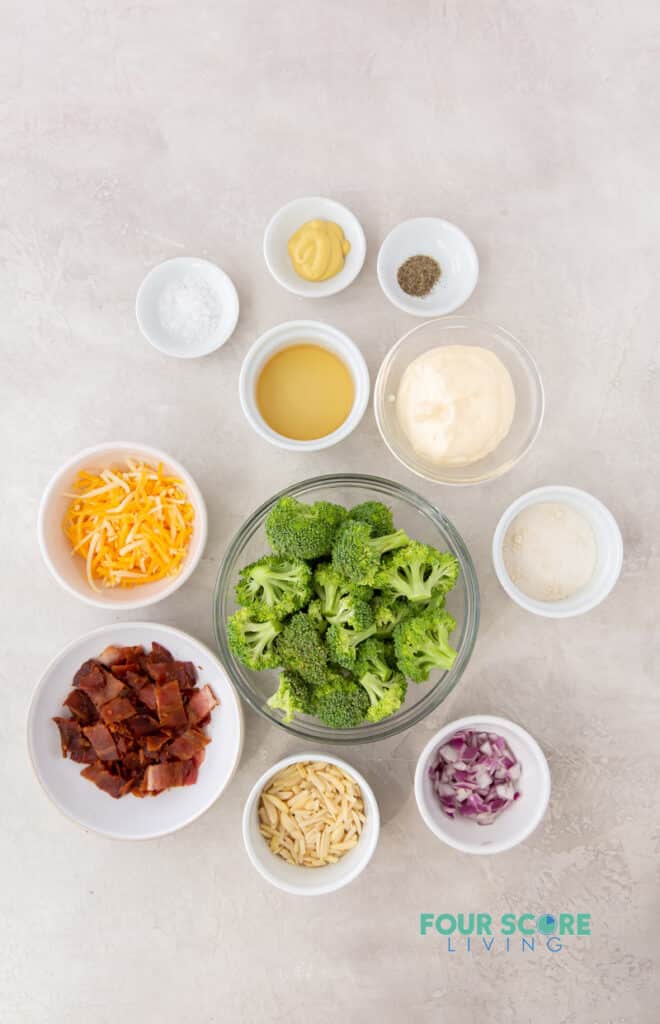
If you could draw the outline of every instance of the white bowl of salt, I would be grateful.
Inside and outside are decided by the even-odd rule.
[[[166,355],[181,358],[196,358],[209,354],[224,344],[234,331],[239,316],[239,300],[234,284],[223,270],[209,261],[193,257],[180,257],[160,263],[146,275],[137,293],[136,316],[141,332],[152,345]]]

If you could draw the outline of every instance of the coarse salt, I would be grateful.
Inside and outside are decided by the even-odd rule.
[[[165,286],[159,298],[157,309],[159,319],[164,330],[177,341],[187,345],[205,344],[218,329],[221,317],[221,308],[217,294],[202,276],[188,274],[182,278],[171,282]]]

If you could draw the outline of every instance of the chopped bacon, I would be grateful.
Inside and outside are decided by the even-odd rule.
[[[154,753],[160,750],[170,739],[170,733],[163,731],[160,731],[150,734],[145,737],[145,748],[148,753]]]
[[[152,651],[147,657],[147,663],[166,661],[174,661],[173,657],[169,650],[157,642],[152,642]]]
[[[59,728],[62,753],[64,757],[69,756],[73,760],[79,763],[91,763],[97,759],[88,739],[84,736],[79,722],[72,718],[55,717],[53,720]]]
[[[95,664],[78,683],[78,688],[88,695],[98,709],[105,703],[120,695],[124,689],[123,683],[110,672]]]
[[[98,720],[98,713],[94,704],[85,692],[79,689],[73,689],[64,702],[64,706],[68,708],[77,720],[83,725],[88,725],[93,723]]]
[[[174,761],[149,766],[146,770],[143,785],[146,792],[155,792],[170,788],[186,785],[186,779],[190,774],[190,761]]]
[[[145,683],[137,692],[138,699],[148,708],[153,711],[157,711],[156,692],[156,686],[152,683]]]
[[[71,691],[64,702],[73,717],[53,719],[59,728],[62,755],[87,766],[81,774],[115,799],[130,792],[137,797],[154,796],[174,786],[195,784],[210,738],[204,734],[203,727],[218,702],[209,686],[197,689],[195,666],[190,662],[176,661],[168,650],[154,642],[148,655],[142,647],[109,645],[98,658],[86,661],[75,674]]]
[[[162,727],[177,728],[186,728],[188,720],[178,683],[173,680],[156,686],[156,701],[159,720]]]
[[[186,760],[191,758],[198,752],[203,750],[209,740],[205,735],[198,730],[191,728],[171,742],[168,747],[168,754],[173,756],[181,760]]]
[[[113,737],[106,725],[100,722],[90,726],[84,727],[83,732],[92,745],[99,760],[106,761],[114,761],[119,759],[119,755]]]
[[[126,697],[117,697],[102,706],[100,711],[101,717],[106,724],[115,723],[122,721],[135,715],[135,708],[132,702]]]
[[[219,703],[209,685],[205,685],[201,690],[196,690],[189,699],[187,707],[188,715],[188,719],[191,725],[199,724],[205,720]]]
[[[113,774],[104,767],[99,761],[90,765],[81,772],[82,776],[91,781],[110,796],[117,799],[123,796],[133,788],[134,784],[134,779],[125,780],[120,776]]]
[[[148,715],[137,715],[127,720],[127,727],[136,738],[143,737],[159,731],[160,726],[158,720]]]

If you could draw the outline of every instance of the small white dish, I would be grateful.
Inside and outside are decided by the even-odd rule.
[[[299,320],[284,323],[270,329],[256,340],[244,358],[239,377],[239,397],[243,411],[249,423],[258,434],[273,445],[283,449],[302,452],[318,451],[336,444],[348,436],[360,422],[367,406],[370,390],[369,372],[363,356],[356,344],[345,334],[331,325],[315,321]],[[344,363],[352,375],[354,387],[354,398],[353,405],[345,421],[332,433],[313,440],[301,441],[288,438],[274,431],[261,416],[256,399],[256,387],[259,375],[265,363],[277,352],[302,341],[318,345],[337,355]]]
[[[498,523],[492,540],[492,558],[496,574],[501,585],[510,598],[524,609],[539,616],[556,619],[573,617],[590,611],[603,601],[614,587],[620,574],[623,558],[623,542],[617,522],[605,505],[589,493],[573,487],[557,485],[550,485],[527,492],[515,501],[505,510]],[[556,502],[570,505],[588,521],[593,531],[597,548],[597,561],[595,570],[589,582],[572,596],[558,601],[544,602],[529,597],[514,584],[507,572],[503,556],[503,543],[509,527],[515,518],[523,509],[541,502]]]
[[[448,314],[456,310],[467,301],[476,286],[479,274],[478,258],[473,244],[460,228],[440,218],[422,217],[405,221],[396,226],[387,236],[381,246],[377,262],[378,280],[385,295],[398,308],[412,315],[426,318]],[[410,296],[398,285],[397,274],[400,267],[409,257],[426,254],[436,260],[441,269],[440,279],[429,294],[422,297]]]
[[[292,895],[315,896],[334,892],[349,884],[366,868],[377,846],[380,828],[380,818],[378,806],[373,790],[361,774],[345,761],[327,753],[305,752],[284,758],[269,769],[257,780],[246,801],[243,816],[243,838],[248,857],[258,872],[274,886]],[[286,767],[301,761],[324,761],[336,765],[357,782],[362,792],[366,820],[359,842],[336,863],[319,868],[313,868],[291,865],[272,852],[259,830],[258,806],[261,792],[272,777]]]
[[[210,650],[194,638],[175,628],[150,622],[112,624],[92,631],[68,644],[48,666],[35,689],[28,712],[27,733],[29,756],[38,780],[47,795],[64,815],[85,828],[110,838],[135,840],[156,838],[179,830],[201,816],[219,797],[233,776],[240,760],[243,741],[243,721],[240,701],[222,666]],[[121,646],[142,645],[149,650],[154,640],[170,650],[176,660],[192,661],[197,668],[199,685],[209,684],[219,702],[205,731],[211,739],[195,785],[169,790],[154,797],[139,799],[129,795],[115,800],[79,774],[82,766],[62,756],[58,730],[51,718],[68,714],[61,704],[70,691],[74,674],[85,660],[97,657],[110,643]]]
[[[203,553],[207,536],[207,512],[203,497],[195,481],[183,466],[166,453],[157,449],[128,442],[111,442],[82,450],[58,469],[46,487],[39,507],[37,528],[39,548],[46,565],[59,584],[67,591],[87,604],[115,611],[128,611],[149,606],[169,596],[185,583],[195,569]],[[156,466],[162,462],[166,472],[180,478],[195,512],[193,533],[185,559],[178,575],[132,588],[104,588],[97,594],[88,583],[84,558],[73,553],[70,543],[64,532],[63,523],[71,498],[64,496],[70,491],[79,471],[85,469],[98,471],[124,466],[128,457]]]
[[[360,222],[348,208],[333,200],[317,196],[299,198],[288,203],[275,213],[265,231],[263,245],[264,257],[270,273],[281,286],[291,293],[307,298],[321,298],[340,292],[354,281],[362,268],[366,253],[366,239]],[[294,269],[288,251],[288,241],[297,230],[310,220],[320,220],[333,221],[341,227],[351,247],[346,257],[343,269],[333,277],[321,282],[310,282],[300,277]]]
[[[551,777],[546,757],[538,744],[527,731],[515,723],[499,717],[487,715],[473,715],[448,723],[428,741],[418,759],[414,783],[415,795],[419,811],[427,827],[440,839],[456,849],[470,854],[487,855],[499,853],[510,849],[522,842],[536,829],[545,814],[551,794]],[[507,808],[490,825],[480,825],[464,817],[449,818],[444,812],[434,791],[429,773],[438,750],[458,731],[464,729],[492,732],[502,736],[521,765],[520,798]]]
[[[235,286],[227,274],[209,260],[193,257],[178,257],[159,264],[146,275],[138,291],[136,301],[136,316],[141,332],[154,347],[166,355],[181,358],[197,358],[211,353],[223,345],[235,330],[239,313],[239,301]],[[167,303],[168,289],[187,289],[192,312],[196,303],[207,329],[197,338],[174,333],[163,320],[163,302]],[[202,289],[203,306],[196,290],[198,286]],[[189,321],[185,330],[193,332]],[[176,316],[184,315],[180,309]]]

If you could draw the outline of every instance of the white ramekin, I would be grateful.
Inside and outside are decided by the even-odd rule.
[[[604,600],[617,582],[621,570],[623,557],[623,542],[617,523],[610,511],[596,498],[583,490],[561,485],[550,485],[535,489],[521,496],[506,509],[498,523],[492,540],[492,557],[496,574],[501,585],[510,598],[527,611],[540,616],[558,619],[572,617],[590,611]],[[524,509],[540,502],[557,502],[570,505],[588,521],[592,528],[597,546],[597,561],[594,573],[589,582],[572,596],[562,600],[547,602],[536,600],[527,596],[512,581],[505,567],[503,555],[503,545],[507,530],[517,515]]]
[[[343,440],[353,431],[362,418],[368,402],[370,389],[369,371],[363,356],[356,344],[345,334],[331,325],[316,321],[298,320],[283,323],[267,331],[256,340],[244,358],[239,379],[239,397],[244,414],[255,431],[266,440],[278,447],[292,451],[309,452],[325,449]],[[346,419],[337,430],[323,437],[308,441],[301,441],[287,438],[273,430],[265,421],[259,411],[256,400],[256,386],[259,375],[264,365],[271,356],[282,349],[302,342],[307,342],[319,345],[340,357],[352,375],[355,395],[352,407]]]
[[[305,752],[284,758],[270,768],[257,780],[246,801],[243,816],[243,839],[248,856],[256,870],[272,885],[290,894],[307,896],[322,895],[336,891],[349,884],[366,868],[377,846],[380,828],[380,818],[378,806],[373,790],[361,774],[345,761],[330,754],[317,752]],[[274,775],[290,765],[302,761],[323,761],[336,765],[359,784],[363,796],[366,820],[359,843],[336,863],[320,868],[308,868],[289,864],[272,852],[259,830],[258,805],[261,792]]]
[[[200,560],[207,539],[207,512],[203,497],[195,481],[183,466],[163,451],[140,444],[119,441],[107,443],[84,449],[59,468],[48,484],[42,497],[38,515],[38,542],[43,559],[54,578],[65,590],[89,605],[119,612],[147,607],[171,595],[190,577]],[[184,561],[177,575],[131,588],[102,588],[98,593],[91,588],[87,580],[84,559],[74,554],[63,529],[63,521],[71,499],[66,497],[80,470],[104,470],[124,462],[128,457],[155,465],[162,464],[167,472],[181,479],[195,513],[193,533]]]
[[[415,796],[420,814],[428,828],[441,840],[456,849],[469,854],[490,855],[506,851],[524,841],[539,825],[545,814],[551,794],[551,777],[546,757],[535,739],[519,725],[506,719],[489,715],[472,715],[447,724],[429,740],[418,759],[414,783]],[[456,732],[463,729],[495,733],[502,736],[521,765],[520,797],[489,825],[480,825],[465,817],[450,818],[443,810],[435,793],[429,773],[437,752]]]

